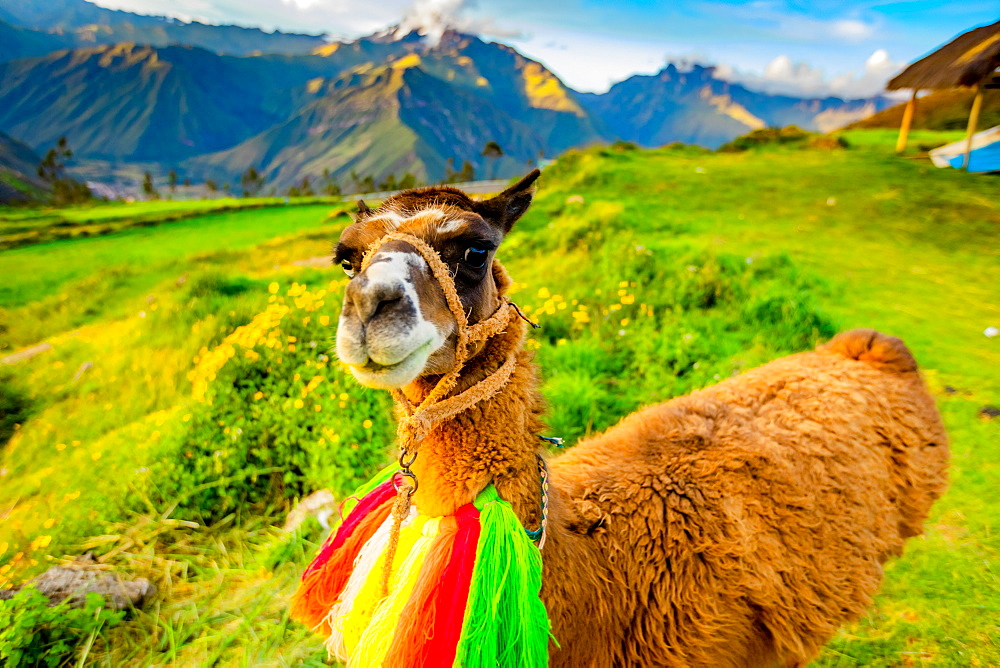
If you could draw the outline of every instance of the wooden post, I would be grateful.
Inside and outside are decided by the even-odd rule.
[[[903,114],[902,122],[899,135],[896,146],[896,153],[901,154],[905,150],[909,132],[912,122],[913,116],[915,111],[918,89],[914,89],[912,95],[905,108]]]
[[[983,84],[981,80],[978,86],[970,114],[968,125],[965,150],[962,169],[967,171],[969,165],[973,136],[975,133],[982,104],[983,92]]]

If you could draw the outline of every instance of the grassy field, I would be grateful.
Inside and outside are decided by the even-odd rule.
[[[104,236],[122,232],[131,228],[157,226],[206,214],[252,209],[337,203],[340,198],[247,198],[224,197],[218,199],[185,201],[159,200],[144,202],[127,202],[95,203],[74,208],[48,208],[0,207],[0,251],[55,241]]]
[[[0,253],[6,281],[0,289],[0,347],[8,352],[45,341],[52,349],[0,370],[0,397],[20,425],[0,454],[0,586],[38,572],[52,562],[90,548],[108,568],[153,579],[161,590],[149,607],[86,637],[70,660],[96,665],[323,665],[324,651],[285,613],[287,596],[321,536],[315,523],[284,534],[282,512],[299,495],[326,485],[342,494],[386,459],[392,432],[384,395],[358,387],[326,355],[345,279],[319,261],[348,219],[334,204],[211,214],[159,227],[131,229],[103,237],[60,241]],[[952,486],[904,557],[887,565],[885,585],[866,617],[840,632],[816,662],[820,666],[1000,665],[1000,585],[997,573],[999,509],[992,500],[1000,477],[1000,421],[979,417],[980,407],[1000,405],[1000,339],[983,335],[988,326],[1000,327],[1000,209],[996,177],[972,176],[891,155],[892,133],[859,130],[845,135],[853,149],[826,151],[774,146],[724,155],[682,148],[656,150],[596,149],[566,155],[543,175],[535,205],[499,253],[517,282],[513,298],[544,327],[531,338],[544,374],[551,432],[573,442],[641,406],[690,391],[784,354],[808,348],[839,330],[866,325],[900,336],[911,346],[940,405],[953,443]],[[913,142],[940,143],[951,136],[926,132]]]

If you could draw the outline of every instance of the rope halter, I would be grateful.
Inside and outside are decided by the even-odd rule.
[[[433,427],[481,401],[495,395],[508,381],[516,365],[516,348],[511,351],[503,365],[482,381],[454,396],[447,396],[454,388],[469,357],[473,344],[486,341],[504,331],[517,312],[516,308],[508,299],[503,299],[499,307],[489,318],[470,326],[467,315],[459,297],[451,271],[434,248],[421,239],[405,233],[392,232],[369,246],[362,262],[362,271],[367,269],[379,248],[389,241],[396,240],[408,243],[424,258],[442,291],[456,324],[457,334],[454,367],[443,375],[432,390],[418,405],[414,405],[400,390],[394,390],[393,395],[403,408],[404,414],[398,423],[398,434],[401,452],[401,461],[411,464],[418,447]]]
[[[486,341],[506,329],[512,319],[518,315],[516,307],[506,298],[489,318],[473,325],[469,324],[467,315],[459,297],[452,273],[435,249],[421,239],[409,234],[394,232],[386,235],[368,247],[361,265],[362,272],[367,269],[378,250],[388,241],[397,240],[410,244],[426,262],[443,293],[456,324],[457,336],[454,367],[441,377],[433,389],[419,404],[415,405],[399,390],[393,390],[393,395],[403,410],[397,428],[399,447],[399,471],[393,480],[398,495],[392,511],[393,521],[383,575],[383,596],[387,592],[401,524],[409,512],[411,496],[418,490],[418,479],[410,467],[416,459],[418,448],[433,427],[478,403],[496,395],[509,380],[516,366],[517,349],[513,347],[504,363],[489,376],[456,395],[447,396],[454,388],[469,357],[473,344]]]

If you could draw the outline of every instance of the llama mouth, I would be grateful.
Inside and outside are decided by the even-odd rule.
[[[413,381],[423,370],[427,360],[433,350],[435,343],[434,339],[430,339],[417,347],[399,361],[391,364],[381,364],[369,358],[364,365],[351,365],[351,369],[356,378],[364,384],[376,387],[388,388],[399,387]]]

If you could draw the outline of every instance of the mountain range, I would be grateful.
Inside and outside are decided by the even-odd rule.
[[[148,170],[161,177],[171,170],[196,182],[211,179],[227,184],[254,165],[278,191],[326,173],[338,181],[410,173],[420,182],[436,182],[466,163],[480,177],[506,178],[572,147],[620,139],[651,147],[678,141],[713,148],[753,129],[791,124],[825,132],[888,107],[885,100],[804,99],[760,93],[717,78],[713,67],[668,65],[655,76],[633,76],[600,95],[573,91],[546,67],[506,45],[450,30],[437,41],[393,27],[350,42],[329,42],[320,36],[273,33],[233,26],[214,26],[104,9],[83,0],[0,0],[0,130],[42,153],[64,135],[77,156],[71,168],[93,180],[113,181]]]

